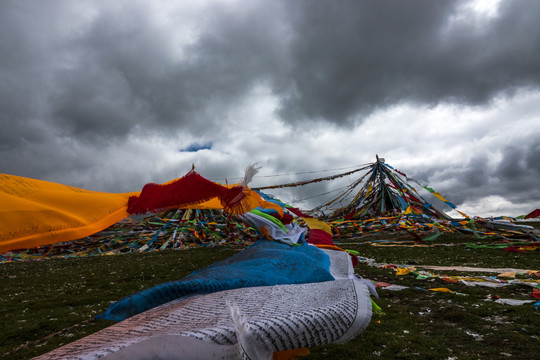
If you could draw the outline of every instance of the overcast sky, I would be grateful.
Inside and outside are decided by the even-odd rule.
[[[261,186],[331,175],[374,160],[378,153],[387,163],[435,189],[469,215],[521,215],[540,206],[540,0],[469,1],[398,0],[366,1],[275,1],[142,1],[132,0],[46,1],[4,0],[0,4],[0,172],[68,184],[92,190],[115,192],[139,191],[146,182],[164,182],[188,173],[192,163],[204,177],[236,182],[251,161],[263,166],[251,186]],[[355,179],[351,178],[270,193],[289,203],[334,190]],[[293,203],[308,210],[333,194]],[[331,171],[269,177],[268,176],[323,170]]]

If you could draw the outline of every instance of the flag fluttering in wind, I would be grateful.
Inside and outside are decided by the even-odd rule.
[[[132,214],[155,212],[172,208],[223,209],[232,214],[242,214],[257,207],[272,208],[282,213],[281,207],[266,201],[256,192],[249,189],[246,184],[254,176],[253,165],[246,169],[247,177],[242,184],[223,185],[208,180],[192,170],[183,177],[163,184],[146,184],[141,192],[119,193],[97,192],[45,181],[4,174],[0,175],[0,253],[22,248],[28,248],[82,238],[100,231]]]

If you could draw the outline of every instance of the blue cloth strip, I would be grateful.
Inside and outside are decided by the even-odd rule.
[[[155,307],[187,295],[196,294],[204,294],[245,287],[309,283],[335,280],[330,273],[330,261],[328,255],[316,247],[306,244],[299,246],[292,247],[286,244],[266,240],[262,240],[239,253],[227,259],[195,272],[181,280],[164,283],[128,296],[110,305],[105,313],[95,318],[120,321]]]

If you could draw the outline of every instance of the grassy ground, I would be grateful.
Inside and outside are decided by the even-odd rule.
[[[355,272],[365,278],[410,287],[401,291],[378,290],[380,297],[376,302],[383,310],[383,316],[375,316],[367,329],[359,336],[344,346],[332,345],[313,349],[309,359],[321,359],[329,357],[357,359],[537,359],[540,352],[540,312],[531,304],[516,306],[498,304],[492,300],[496,297],[534,301],[531,288],[512,286],[500,288],[470,287],[457,283],[449,283],[439,278],[419,280],[413,275],[396,276],[393,270],[373,267],[360,263]],[[540,270],[540,257],[537,250],[524,253],[511,253],[498,249],[467,249],[463,243],[477,239],[463,236],[448,236],[440,238],[435,244],[463,244],[449,247],[443,246],[425,247],[386,247],[367,244],[355,245],[347,244],[342,247],[359,251],[365,257],[372,258],[381,263],[420,265],[458,265],[493,268],[508,267]],[[459,275],[467,276],[478,275],[496,276],[496,273],[448,271],[429,271],[434,274]],[[426,289],[444,287],[461,294],[430,291]],[[523,279],[539,278],[532,275],[517,275]]]
[[[364,278],[410,287],[401,291],[379,290],[380,299],[376,301],[384,312],[381,316],[374,315],[370,325],[361,335],[344,345],[331,345],[314,348],[306,359],[340,358],[349,359],[537,359],[540,352],[540,311],[531,304],[516,306],[498,304],[493,301],[494,297],[532,300],[532,287],[512,286],[501,288],[469,287],[456,283],[448,283],[438,278],[419,280],[411,274],[397,277],[393,270],[374,267],[362,262],[355,271]],[[93,320],[94,316],[105,311],[111,301],[156,284],[181,278],[195,270],[233,255],[239,248],[223,247],[162,252],[1,264],[0,275],[3,284],[0,299],[0,359],[29,359],[111,325],[111,321]],[[429,243],[430,247],[384,246],[374,241],[393,238],[387,234],[343,241],[341,247],[359,251],[362,257],[374,259],[378,263],[421,265],[459,265],[479,267],[508,267],[540,270],[540,255],[538,250],[524,253],[512,253],[497,249],[469,249],[464,245],[468,242],[489,243],[498,240],[491,238],[480,240],[470,236],[446,234]],[[492,273],[471,273],[430,271],[437,274],[458,275],[497,275]],[[425,289],[443,287],[462,294],[434,292]],[[523,279],[532,279],[534,274],[516,276]],[[24,349],[12,352],[25,343]],[[411,243],[396,243],[400,245],[411,245]]]
[[[0,264],[0,277],[2,281],[2,292],[0,296],[0,328],[2,332],[0,339],[0,358],[4,359],[2,355],[29,341],[42,339],[48,335],[84,321],[87,322],[47,339],[29,345],[23,349],[5,357],[5,359],[26,359],[39,355],[111,325],[114,321],[102,320],[93,320],[93,317],[105,311],[111,302],[138,291],[164,282],[181,279],[193,271],[232,256],[238,249],[226,247],[218,248],[202,248],[185,251],[175,251],[171,250],[159,252],[69,259],[57,259],[34,262],[27,262]]]

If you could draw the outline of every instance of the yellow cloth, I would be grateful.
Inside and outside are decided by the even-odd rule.
[[[405,275],[410,273],[415,270],[417,270],[413,267],[405,267],[403,268],[397,268],[396,271],[396,275]]]
[[[330,226],[326,223],[322,221],[315,218],[302,218],[306,223],[310,229],[317,229],[322,230],[330,234],[332,234],[332,230]]]
[[[428,290],[432,291],[447,292],[453,292],[453,291],[447,288],[432,288]]]
[[[103,229],[128,216],[127,209],[128,197],[138,193],[124,193],[116,194],[90,191],[55,183],[10,175],[0,174],[0,253],[19,248],[27,248],[85,237]]]
[[[127,207],[129,197],[139,195],[141,192],[121,193],[110,193],[91,191],[56,183],[4,174],[0,174],[0,254],[15,249],[30,248],[42,245],[73,240],[89,236],[110,226],[128,216]],[[242,200],[249,211],[259,206],[274,209],[283,215],[283,209],[274,203],[266,202],[257,192],[245,189],[246,198]],[[202,203],[186,207],[179,206],[180,208],[201,209],[224,209],[218,197]]]
[[[444,197],[443,198],[441,194],[437,192],[433,192],[432,194],[442,201],[444,202],[448,202],[447,201]]]
[[[501,273],[496,276],[498,277],[515,278],[516,274],[515,272],[504,272],[506,273]]]

